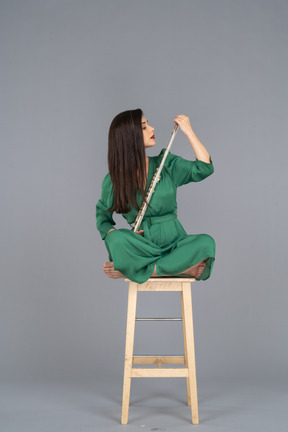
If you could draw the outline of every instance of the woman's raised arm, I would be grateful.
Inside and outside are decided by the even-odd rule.
[[[179,115],[174,119],[174,123],[179,125],[180,128],[184,134],[188,139],[194,152],[197,159],[206,163],[210,163],[210,156],[208,152],[204,146],[198,138],[193,130],[188,116],[183,115]]]

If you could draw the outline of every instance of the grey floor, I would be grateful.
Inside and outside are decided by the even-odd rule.
[[[0,432],[81,432],[104,431],[186,431],[196,429],[203,432],[214,431],[235,431],[288,432],[288,399],[287,388],[280,383],[257,382],[252,380],[240,381],[198,382],[198,394],[200,425],[191,425],[191,412],[185,401],[186,394],[185,379],[136,379],[132,380],[129,422],[127,426],[120,425],[121,407],[121,381],[100,384],[92,381],[84,383],[44,382],[33,382],[15,381],[1,385]]]

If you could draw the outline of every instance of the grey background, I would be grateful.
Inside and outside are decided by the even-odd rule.
[[[30,394],[29,414],[39,404],[39,394],[26,389],[39,383],[83,383],[89,407],[114,405],[112,414],[102,418],[107,428],[118,425],[121,402],[127,298],[127,284],[121,280],[109,280],[101,270],[108,255],[95,225],[95,205],[100,196],[102,180],[107,171],[107,133],[112,119],[119,111],[141,107],[155,130],[157,147],[149,150],[148,155],[158,154],[167,144],[176,114],[188,114],[194,130],[210,153],[216,172],[204,182],[181,187],[178,195],[179,219],[189,233],[209,233],[216,241],[216,260],[212,276],[208,281],[195,283],[192,288],[200,420],[212,427],[240,428],[243,414],[236,411],[243,401],[255,402],[262,396],[255,422],[244,421],[242,430],[256,430],[265,412],[268,416],[262,430],[277,416],[279,431],[284,426],[288,371],[287,324],[287,222],[287,81],[288,3],[283,0],[132,1],[0,0],[1,82],[1,233],[0,370],[4,400],[4,431],[25,425],[20,415],[25,397]],[[181,353],[183,340],[180,324],[139,324],[136,329],[135,353]],[[141,293],[138,306],[139,315],[179,315],[178,295]],[[148,399],[162,387],[162,395],[171,393],[171,407],[179,389],[179,399],[185,401],[184,381],[132,381],[132,394]],[[188,159],[195,159],[189,143],[179,130],[171,151]],[[81,430],[94,430],[95,412],[91,407],[91,418]],[[68,426],[62,418],[50,430]],[[189,409],[185,409],[184,424],[189,426]],[[225,426],[225,412],[235,415]],[[94,395],[108,396],[96,403]],[[233,399],[243,389],[241,401]],[[36,426],[26,419],[30,431]],[[118,226],[127,226],[117,217]],[[18,417],[12,415],[15,400],[15,405]],[[269,403],[278,397],[278,404]],[[143,422],[141,415],[134,421]],[[252,394],[247,390],[253,384]]]

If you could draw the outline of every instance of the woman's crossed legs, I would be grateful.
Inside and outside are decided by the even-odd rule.
[[[205,268],[206,264],[207,259],[203,260],[196,264],[188,268],[184,271],[180,273],[176,274],[178,275],[182,275],[180,274],[186,275],[197,278],[202,274]],[[123,278],[125,277],[122,273],[117,270],[114,269],[114,265],[113,262],[105,262],[103,266],[104,273],[109,277],[114,279]],[[156,264],[153,273],[150,277],[158,277],[156,270]],[[165,276],[174,276],[172,275],[162,275]]]

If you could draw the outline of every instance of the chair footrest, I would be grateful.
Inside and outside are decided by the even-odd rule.
[[[177,355],[163,356],[148,356],[144,355],[140,356],[133,356],[132,361],[133,364],[159,364],[159,360],[162,364],[185,364],[185,357],[181,355],[181,356]]]
[[[135,321],[183,321],[183,319],[178,317],[176,318],[135,318]]]
[[[158,377],[188,377],[188,368],[157,368],[132,368],[131,375],[131,377],[136,378],[145,377],[149,377],[153,378]]]

